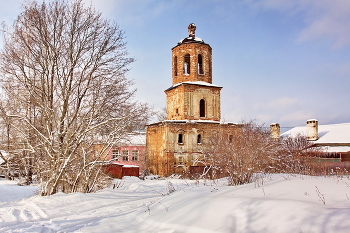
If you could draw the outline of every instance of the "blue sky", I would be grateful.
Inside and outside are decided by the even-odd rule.
[[[84,0],[85,4],[90,4],[103,13],[104,17],[116,21],[125,32],[129,54],[136,59],[128,75],[133,80],[138,91],[136,97],[140,101],[150,103],[157,111],[165,106],[165,95],[163,91],[171,86],[171,49],[180,40],[187,37],[187,27],[191,22],[197,25],[196,36],[201,38],[213,48],[213,83],[224,87],[221,93],[221,103],[222,117],[225,121],[238,122],[242,120],[256,119],[267,124],[278,122],[283,127],[290,127],[304,125],[307,119],[316,118],[322,124],[350,122],[350,1],[344,0],[181,0]],[[21,1],[0,0],[0,19],[10,25],[20,11]]]

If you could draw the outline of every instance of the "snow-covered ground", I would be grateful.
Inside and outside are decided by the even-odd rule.
[[[17,186],[12,182],[0,180],[0,232],[159,232],[164,233],[187,232],[201,233],[212,232],[309,232],[350,232],[350,181],[348,177],[313,177],[297,175],[276,174],[257,181],[253,183],[239,186],[226,186],[224,180],[217,182],[173,179],[161,180],[140,180],[131,176],[117,182],[118,187],[105,189],[97,193],[85,194],[80,193],[68,194],[61,193],[44,197],[36,195],[38,188],[34,186]]]

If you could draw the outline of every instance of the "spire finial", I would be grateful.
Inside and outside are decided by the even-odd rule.
[[[195,35],[196,25],[193,23],[191,23],[188,27],[189,38],[190,37],[195,37]]]

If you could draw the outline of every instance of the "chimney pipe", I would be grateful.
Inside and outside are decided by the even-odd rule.
[[[273,139],[279,139],[280,137],[280,124],[276,123],[272,123],[271,125],[270,123],[270,137]]]
[[[308,119],[306,123],[306,134],[307,140],[312,141],[318,140],[318,121],[315,119]]]

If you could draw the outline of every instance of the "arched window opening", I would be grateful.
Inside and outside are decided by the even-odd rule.
[[[233,135],[229,135],[229,143],[232,143],[233,141]]]
[[[185,75],[191,74],[190,73],[190,55],[188,54],[187,53],[184,57],[184,68],[183,66],[184,70],[183,71]]]
[[[203,99],[201,99],[199,105],[200,110],[199,108],[200,111],[200,117],[205,117],[205,100]]]
[[[201,134],[198,134],[197,137],[197,144],[201,144],[202,143],[202,139]]]
[[[203,67],[203,58],[201,54],[199,54],[198,57],[198,74],[203,75],[204,74]]]
[[[183,134],[178,134],[178,143],[183,143]]]
[[[177,76],[177,72],[178,74],[177,69],[177,56],[175,56],[174,59],[174,76]]]

